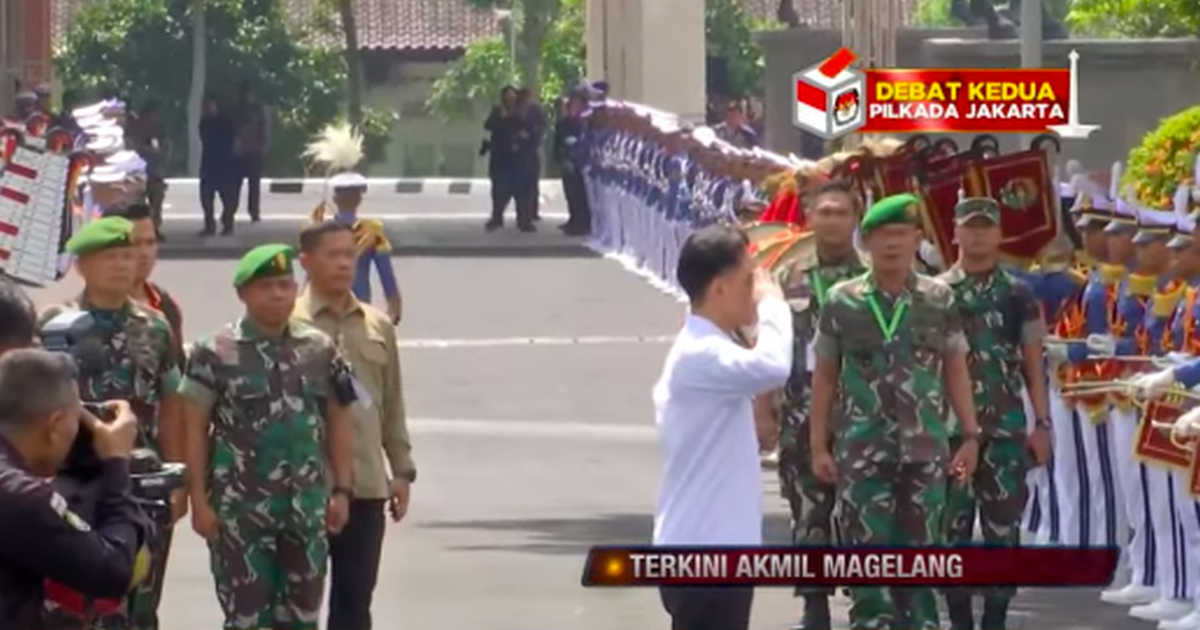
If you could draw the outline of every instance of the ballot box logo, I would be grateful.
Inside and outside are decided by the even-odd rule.
[[[794,125],[824,139],[832,139],[854,131],[863,126],[866,120],[863,104],[866,85],[864,74],[850,67],[857,58],[855,54],[845,47],[823,62],[793,75],[796,97]]]
[[[1054,134],[1063,138],[1086,138],[1100,127],[1081,122],[1079,91],[1079,53],[1071,50],[1066,67],[1029,69],[895,68],[852,68],[858,57],[847,48],[841,48],[823,62],[793,75],[795,126],[827,140],[853,133],[961,133],[994,134],[1007,133]],[[1014,197],[1021,197],[1022,191],[1012,191]]]

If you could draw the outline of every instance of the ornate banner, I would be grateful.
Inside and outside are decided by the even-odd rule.
[[[1015,153],[990,157],[979,156],[975,161],[975,168],[971,174],[971,195],[992,197],[1001,204],[1001,223],[1004,236],[1002,248],[1004,254],[1015,261],[1028,262],[1036,260],[1058,235],[1058,192],[1051,165],[1048,149],[1058,150],[1057,139],[1052,136],[1043,136],[1034,140],[1030,149]]]

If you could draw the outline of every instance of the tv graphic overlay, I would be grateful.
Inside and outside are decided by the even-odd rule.
[[[822,63],[792,75],[795,89],[794,125],[825,139],[834,139],[856,131],[864,133],[1055,133],[1064,138],[1085,138],[1100,127],[1080,123],[1078,96],[1078,52],[1070,52],[1070,69],[867,69],[859,71],[851,67],[857,56],[843,47]]]
[[[951,548],[895,548],[801,549],[794,547],[772,548],[685,548],[651,547],[625,548],[597,547],[590,551],[581,581],[584,586],[630,587],[672,585],[845,586],[893,585],[898,586],[1107,586],[1112,583],[1120,551],[1115,548],[1074,548],[1052,547],[1003,548],[970,546]]]

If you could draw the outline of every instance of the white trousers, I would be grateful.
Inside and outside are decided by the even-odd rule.
[[[1053,475],[1053,457],[1047,465],[1032,468],[1027,472],[1026,481],[1028,496],[1022,522],[1022,526],[1025,532],[1036,541],[1054,543],[1058,543],[1058,512],[1057,497],[1054,490]],[[1031,434],[1036,428],[1036,417],[1027,393],[1023,396],[1028,424],[1028,430]]]
[[[1058,542],[1066,546],[1081,546],[1091,538],[1086,528],[1090,527],[1090,518],[1084,518],[1084,514],[1090,514],[1090,508],[1087,500],[1090,494],[1084,490],[1087,459],[1080,430],[1081,422],[1073,406],[1063,399],[1060,391],[1052,390],[1049,399],[1051,416],[1054,429],[1052,481],[1057,498],[1059,529]]]
[[[1175,600],[1191,600],[1195,596],[1196,566],[1191,560],[1187,543],[1189,526],[1184,523],[1185,517],[1191,521],[1191,528],[1196,527],[1195,503],[1189,500],[1181,503],[1178,477],[1165,467],[1147,465],[1142,467],[1144,471],[1145,487],[1152,513],[1154,535],[1153,546],[1156,567],[1159,571],[1158,588],[1161,598]]]
[[[1191,589],[1189,595],[1200,610],[1200,505],[1190,494],[1188,486],[1190,481],[1188,471],[1175,470],[1171,472],[1176,504],[1179,514],[1179,521],[1182,528],[1185,553],[1182,559],[1184,578]]]
[[[1137,409],[1127,410],[1114,409],[1110,419],[1114,448],[1114,461],[1123,497],[1122,503],[1131,534],[1128,550],[1132,584],[1154,588],[1161,580],[1156,544],[1160,539],[1155,530],[1155,513],[1152,508],[1150,495],[1147,491],[1148,478],[1146,467],[1134,458],[1134,449],[1141,412]]]

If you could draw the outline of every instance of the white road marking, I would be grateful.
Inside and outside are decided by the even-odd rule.
[[[511,438],[582,439],[592,441],[600,440],[630,443],[654,443],[657,439],[657,431],[647,415],[647,424],[604,424],[552,421],[541,422],[521,421],[435,418],[411,418],[406,421],[410,433],[428,435],[473,436]]]
[[[526,337],[471,339],[401,339],[399,342],[401,349],[481,348],[486,347],[529,346],[565,346],[588,345],[629,344],[663,344],[673,342],[674,336],[594,336],[592,337]]]
[[[372,213],[367,217],[385,222],[422,221],[462,221],[483,222],[490,218],[490,213],[464,213],[452,212],[430,213],[414,212],[410,213]],[[276,222],[294,223],[310,221],[311,213],[277,213],[269,212],[262,215],[262,220],[267,223]],[[164,212],[163,221],[178,221],[201,222],[202,216],[198,213],[186,213]],[[556,212],[544,212],[540,214],[543,219],[557,220],[569,218],[566,213]],[[253,229],[253,225],[248,225],[246,229]],[[239,229],[243,225],[239,222]]]

